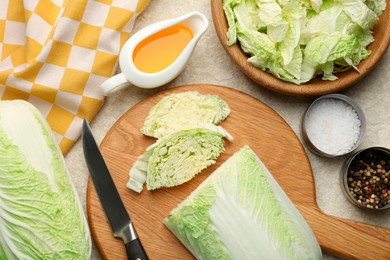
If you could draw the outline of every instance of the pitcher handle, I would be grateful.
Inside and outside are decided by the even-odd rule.
[[[105,96],[109,95],[111,93],[127,86],[131,84],[126,78],[123,73],[120,73],[116,75],[109,78],[100,85],[100,87],[102,90]]]

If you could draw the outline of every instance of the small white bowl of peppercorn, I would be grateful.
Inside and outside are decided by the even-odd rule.
[[[355,205],[362,208],[374,210],[384,210],[390,208],[390,150],[383,147],[371,147],[360,151],[351,156],[346,162],[343,168],[341,184],[342,182],[342,188],[347,198]]]

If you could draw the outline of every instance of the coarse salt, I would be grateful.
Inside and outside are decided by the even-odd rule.
[[[314,103],[308,112],[305,124],[307,136],[315,147],[324,152],[331,155],[341,155],[350,152],[358,140],[360,135],[361,123],[358,115],[355,109],[350,105],[342,100],[331,98],[325,98]]]

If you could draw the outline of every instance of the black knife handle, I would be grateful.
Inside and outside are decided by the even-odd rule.
[[[140,240],[138,238],[136,239],[135,239],[126,244],[125,243],[126,247],[127,255],[129,260],[147,260],[149,259],[142,245]]]

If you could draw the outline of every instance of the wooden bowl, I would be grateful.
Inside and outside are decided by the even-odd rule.
[[[375,41],[369,45],[368,49],[372,51],[371,55],[365,60],[361,61],[358,67],[360,73],[353,69],[348,70],[337,74],[338,79],[334,81],[323,81],[321,77],[317,77],[306,83],[299,85],[283,81],[269,73],[261,70],[250,64],[247,60],[249,56],[243,52],[239,44],[237,43],[231,46],[227,46],[227,23],[222,6],[223,0],[211,0],[211,6],[214,25],[220,41],[228,54],[238,66],[244,74],[260,85],[266,88],[279,93],[296,96],[317,96],[340,91],[356,83],[370,72],[385,53],[390,43],[390,0],[387,0],[387,7],[380,17],[374,28],[373,34]]]

